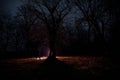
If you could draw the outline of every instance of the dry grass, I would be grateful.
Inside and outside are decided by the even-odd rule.
[[[104,57],[95,57],[89,56],[75,57],[76,56],[72,57],[73,56],[69,57],[58,57],[58,59],[66,63],[71,65],[75,68],[82,71],[87,71],[87,72],[92,74],[95,75],[99,75],[103,74],[103,73],[108,71],[108,70],[112,69],[113,64],[110,62],[108,58]]]
[[[108,58],[104,57],[100,57],[84,56],[79,57],[75,56],[77,57],[73,56],[75,57],[71,56],[67,57],[63,56],[57,56],[57,58],[65,63],[69,64],[75,68],[80,70],[83,71],[87,71],[87,72],[92,74],[95,75],[100,75],[109,70],[112,68],[112,64],[109,60]],[[9,72],[9,71],[11,72],[15,72],[13,71],[18,72],[25,73],[25,72],[27,73],[31,71],[32,70],[33,70],[38,67],[38,65],[42,64],[44,62],[45,58],[37,60],[36,58],[25,58],[21,59],[6,59],[0,60],[0,65],[1,65],[4,67],[2,68]]]

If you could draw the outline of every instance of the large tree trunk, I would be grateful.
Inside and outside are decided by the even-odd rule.
[[[55,30],[51,30],[50,32],[49,30],[49,42],[50,52],[49,57],[53,58],[57,58],[56,57],[55,44],[55,37],[56,31]]]

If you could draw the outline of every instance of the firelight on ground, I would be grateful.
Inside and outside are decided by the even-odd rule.
[[[47,57],[37,57],[36,60],[43,60],[47,59]]]

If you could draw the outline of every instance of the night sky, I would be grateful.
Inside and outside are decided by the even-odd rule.
[[[0,9],[4,9],[5,11],[9,12],[13,15],[15,15],[15,13],[17,9],[18,5],[19,7],[21,3],[21,0],[0,0]]]

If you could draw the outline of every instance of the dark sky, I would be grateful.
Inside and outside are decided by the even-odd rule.
[[[21,0],[0,0],[0,9],[2,9],[11,13],[14,15],[16,11],[18,6],[20,6],[21,2]]]

